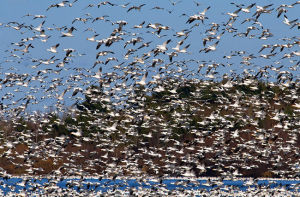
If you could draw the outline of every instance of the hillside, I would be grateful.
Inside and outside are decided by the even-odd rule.
[[[300,108],[299,104],[300,87],[298,81],[288,81],[284,83],[267,82],[253,78],[240,78],[234,79],[224,78],[221,82],[207,81],[177,77],[166,77],[146,86],[136,83],[129,88],[115,87],[118,91],[105,85],[106,81],[101,81],[98,86],[91,86],[83,92],[85,96],[84,100],[66,108],[63,114],[57,111],[26,116],[11,117],[1,121],[0,126],[1,130],[0,165],[7,173],[17,175],[43,175],[50,174],[69,175],[130,176],[143,174],[154,176],[214,176],[275,177],[300,177],[299,163],[300,133]],[[118,94],[124,94],[123,99],[118,99]]]

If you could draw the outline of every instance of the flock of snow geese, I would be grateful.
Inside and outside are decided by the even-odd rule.
[[[62,176],[84,176],[97,174],[102,177],[115,177],[180,176],[190,177],[207,176],[235,177],[242,176],[267,176],[293,178],[300,177],[300,92],[299,77],[300,55],[299,18],[300,1],[294,1],[289,4],[270,4],[261,2],[245,4],[226,2],[227,12],[216,3],[193,1],[163,1],[159,7],[154,2],[97,1],[88,5],[86,1],[75,0],[55,3],[45,7],[44,13],[27,13],[15,21],[0,21],[0,30],[20,40],[9,41],[5,49],[1,46],[0,79],[0,132],[2,136],[0,147],[2,175],[17,174]],[[62,128],[67,130],[64,134],[49,135]],[[101,103],[98,109],[91,108]],[[67,24],[60,25],[69,19]],[[253,93],[261,90],[260,94]],[[153,99],[149,105],[149,98]]]

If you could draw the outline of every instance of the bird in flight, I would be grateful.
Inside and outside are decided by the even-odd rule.
[[[147,4],[142,4],[138,6],[133,6],[128,9],[127,12],[130,12],[132,10],[136,10],[140,11],[142,7],[146,5]]]

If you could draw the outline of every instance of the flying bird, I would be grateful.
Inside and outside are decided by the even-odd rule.
[[[46,50],[53,53],[57,53],[57,46],[58,48],[60,44],[59,43],[51,47],[49,47],[51,48]]]
[[[127,12],[130,12],[132,10],[136,10],[140,11],[142,7],[146,5],[147,4],[142,4],[138,6],[133,6],[128,9]]]

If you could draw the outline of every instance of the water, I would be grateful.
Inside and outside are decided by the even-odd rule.
[[[4,195],[23,192],[27,193],[38,193],[43,194],[46,192],[52,192],[56,190],[66,191],[104,193],[116,190],[124,191],[128,191],[132,189],[139,190],[147,189],[154,190],[162,189],[171,191],[178,190],[182,191],[186,190],[199,190],[209,192],[218,189],[226,192],[228,189],[243,192],[251,190],[253,191],[262,189],[279,189],[293,192],[300,193],[300,180],[295,180],[287,179],[289,180],[276,179],[264,180],[262,179],[255,182],[249,182],[249,179],[231,180],[225,180],[219,181],[216,179],[207,180],[207,179],[165,179],[161,180],[157,179],[145,179],[142,181],[135,179],[113,179],[81,178],[69,178],[61,179],[43,178],[39,179],[29,178],[22,178],[15,177],[11,178],[0,178],[0,188]]]

